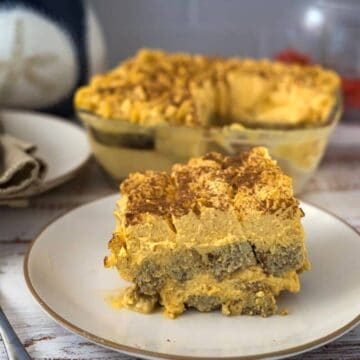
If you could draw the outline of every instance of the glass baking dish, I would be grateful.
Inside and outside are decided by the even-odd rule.
[[[267,147],[272,157],[277,160],[282,170],[293,178],[295,193],[300,193],[317,168],[326,148],[330,135],[342,113],[342,101],[339,97],[326,124],[320,127],[289,129],[246,128],[239,124],[232,124],[221,127],[201,128],[178,127],[172,126],[143,127],[124,120],[105,119],[86,111],[78,110],[77,114],[85,126],[90,144],[96,159],[109,175],[120,182],[131,172],[149,170],[169,170],[173,163],[186,161],[191,157],[196,157],[214,151],[230,155],[235,155],[246,149],[256,146],[263,146]]]

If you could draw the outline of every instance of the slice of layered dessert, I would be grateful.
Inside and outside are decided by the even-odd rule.
[[[186,164],[175,164],[170,173],[152,171],[131,174],[121,185],[121,196],[115,212],[116,228],[109,244],[110,254],[105,260],[105,267],[116,267],[122,278],[134,283],[113,300],[117,305],[146,313],[161,305],[166,315],[173,318],[191,307],[203,312],[219,309],[226,315],[242,314],[268,316],[277,313],[276,297],[282,291],[298,292],[300,288],[299,273],[309,268],[304,241],[304,233],[301,221],[303,214],[298,202],[293,195],[291,179],[283,173],[264,148],[259,147],[243,153],[237,157],[229,157],[216,153],[192,159]]]

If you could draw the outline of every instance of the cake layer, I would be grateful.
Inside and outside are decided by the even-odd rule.
[[[268,275],[258,266],[254,266],[245,270],[239,270],[226,279],[218,280],[209,274],[200,273],[188,280],[182,281],[171,279],[165,281],[160,289],[152,294],[146,294],[137,286],[131,287],[112,299],[113,304],[118,307],[124,307],[146,313],[152,312],[158,302],[165,308],[165,315],[171,318],[178,316],[188,308],[194,308],[203,312],[219,309],[226,315],[238,315],[242,314],[268,316],[277,313],[276,297],[281,291],[286,290],[293,292],[299,291],[300,287],[298,275],[295,271],[289,272],[279,277]]]
[[[268,275],[281,276],[290,271],[302,271],[307,265],[305,252],[303,246],[278,246],[273,248],[271,252],[258,249],[248,241],[233,242],[227,245],[199,247],[195,245],[191,247],[173,250],[166,249],[144,258],[138,263],[138,257],[133,257],[128,252],[121,239],[115,235],[109,245],[111,252],[118,255],[106,259],[105,265],[109,267],[116,266],[123,278],[136,284],[142,294],[153,295],[160,291],[164,284],[169,280],[183,282],[192,279],[200,274],[207,274],[219,281],[230,277],[236,272],[256,266]]]

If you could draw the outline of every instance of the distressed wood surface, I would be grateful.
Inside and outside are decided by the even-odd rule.
[[[42,311],[32,298],[25,285],[22,272],[23,258],[31,240],[49,222],[72,208],[117,191],[116,187],[108,179],[93,160],[78,177],[54,190],[33,199],[27,208],[0,208],[0,302],[9,319],[33,359],[134,359],[134,358],[105,349],[69,332],[58,325],[46,315]],[[338,127],[319,170],[308,186],[302,198],[330,210],[343,218],[360,231],[360,127],[342,125]],[[294,359],[360,359],[360,326],[333,342]],[[0,339],[0,360],[7,358]]]

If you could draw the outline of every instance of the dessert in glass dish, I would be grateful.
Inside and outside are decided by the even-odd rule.
[[[78,115],[85,125],[95,157],[108,173],[118,180],[123,180],[130,172],[148,170],[169,170],[174,163],[214,151],[233,156],[253,146],[265,146],[287,174],[293,177],[295,192],[299,192],[317,167],[325,149],[330,134],[341,115],[342,105],[339,89],[340,81],[336,73],[318,66],[303,66],[263,60],[213,57],[144,49],[106,74],[95,76],[88,85],[78,89],[75,98],[75,105]]]

